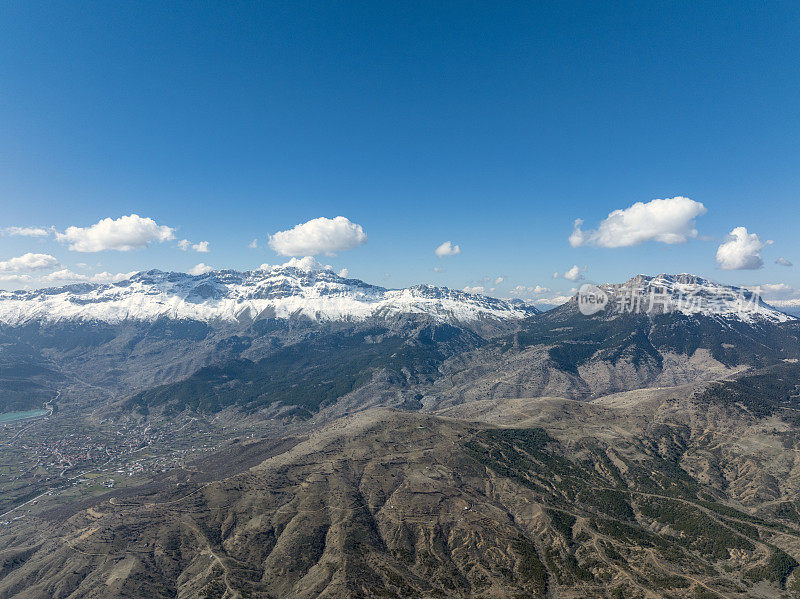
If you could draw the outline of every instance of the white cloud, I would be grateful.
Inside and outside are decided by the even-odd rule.
[[[646,203],[638,202],[625,209],[614,210],[600,224],[596,230],[581,230],[583,222],[580,218],[575,221],[573,231],[569,238],[570,245],[577,247],[589,245],[610,248],[634,246],[647,241],[654,241],[670,244],[684,243],[690,238],[696,238],[698,233],[695,227],[694,219],[708,211],[703,204],[684,197],[678,196],[673,198],[655,199]]]
[[[717,266],[724,270],[752,270],[761,268],[764,264],[761,255],[761,250],[772,242],[761,242],[758,235],[754,233],[750,234],[745,227],[736,227],[730,233],[726,241],[719,246],[716,255]]]
[[[90,275],[75,272],[65,268],[39,278],[43,282],[82,282],[105,283],[112,283],[127,279],[134,275],[138,271],[133,271],[125,273],[115,273],[103,272]]]
[[[498,285],[504,282],[505,278],[503,276],[499,276],[494,280],[495,285]]]
[[[258,247],[258,240],[259,239],[255,238],[248,244],[248,248],[253,249],[257,249]]]
[[[307,256],[302,258],[298,258],[294,257],[282,264],[278,265],[273,265],[266,263],[260,265],[258,269],[261,270],[270,270],[278,268],[296,268],[305,272],[310,272],[329,271],[333,270],[332,265],[325,265],[320,263],[312,256]],[[342,272],[347,272],[347,269],[343,269]],[[341,272],[340,276],[345,276],[341,274]]]
[[[112,283],[128,279],[139,271],[132,271],[125,273],[110,273],[105,271],[100,273],[94,274],[91,278],[92,282],[103,283]]]
[[[534,295],[538,295],[549,292],[551,290],[549,288],[542,286],[538,284],[534,286],[528,286],[518,285],[509,291],[509,294],[513,296],[524,297],[528,297]]]
[[[338,276],[344,278],[348,278],[349,276],[349,270],[346,268],[344,268],[339,271]]]
[[[756,287],[753,289],[760,289],[762,293],[767,294],[777,294],[790,292],[794,292],[794,288],[784,283],[778,283],[774,284],[764,284]]]
[[[0,261],[0,272],[18,272],[24,270],[39,270],[52,268],[58,265],[58,260],[53,256],[48,254],[34,253],[27,253],[21,256],[11,258],[6,261]]]
[[[574,282],[583,279],[583,275],[582,273],[585,269],[585,267],[582,269],[577,266],[578,265],[574,265],[563,274],[563,278]]]
[[[89,277],[88,275],[76,273],[68,269],[64,269],[50,273],[40,278],[41,281],[46,282],[83,281],[89,281]]]
[[[312,256],[306,256],[302,258],[292,258],[280,266],[284,268],[289,267],[297,268],[306,272],[316,272],[326,270],[332,270],[331,265],[324,265],[319,262]]]
[[[45,237],[50,234],[51,230],[49,229],[38,227],[23,227],[11,226],[13,227],[8,227],[3,230],[8,236],[31,237]]]
[[[207,265],[203,263],[200,263],[189,269],[188,273],[192,275],[201,275],[206,274],[212,271],[213,269],[212,267]]]
[[[533,303],[538,307],[544,309],[548,309],[559,306],[569,301],[573,297],[570,295],[560,295],[549,297],[536,299]]]
[[[574,282],[575,281],[581,280],[584,278],[582,273],[588,269],[585,267],[581,268],[576,265],[574,265],[560,276],[558,272],[553,272],[553,278],[555,279],[561,277]]]
[[[97,252],[109,250],[126,251],[145,247],[154,242],[163,242],[174,238],[174,229],[167,226],[158,225],[152,218],[143,218],[135,214],[116,219],[106,218],[87,228],[71,226],[63,233],[56,233],[56,237],[59,242],[70,244],[69,249],[73,251],[84,252]]]
[[[472,294],[484,294],[485,292],[485,287],[481,286],[465,286],[463,289],[464,292]]]
[[[15,283],[26,282],[31,280],[31,276],[23,274],[0,274],[0,282],[7,283],[11,282]]]
[[[330,256],[338,252],[355,248],[367,241],[367,236],[361,226],[342,216],[338,216],[332,219],[323,217],[314,219],[296,226],[289,230],[277,232],[269,237],[268,246],[280,255],[289,256],[311,256],[323,254]]]
[[[460,246],[458,245],[454,245],[451,241],[447,241],[438,246],[434,251],[435,255],[440,258],[456,255],[461,253]]]
[[[441,267],[437,266],[434,266],[433,268],[434,272],[441,273],[441,272],[445,272],[445,269]]]
[[[177,242],[177,246],[183,251],[187,251],[190,249],[200,253],[206,253],[210,252],[209,243],[208,241],[204,241],[196,243],[193,243],[187,239],[182,239]]]
[[[793,266],[793,263],[787,259],[783,257],[780,257],[775,260],[775,264],[781,265],[782,266],[789,267]]]

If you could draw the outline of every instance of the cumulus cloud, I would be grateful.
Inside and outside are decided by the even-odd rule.
[[[533,295],[537,295],[549,292],[550,290],[549,288],[536,284],[535,286],[528,286],[518,285],[513,288],[508,293],[513,296],[524,297],[528,297]]]
[[[584,277],[582,273],[586,271],[586,267],[581,268],[577,265],[573,265],[573,266],[561,275],[557,272],[553,272],[553,279],[563,277],[563,278],[574,282],[575,281],[582,280]]]
[[[569,238],[569,243],[574,247],[591,245],[600,247],[611,248],[634,246],[647,241],[654,241],[670,244],[684,243],[690,238],[696,238],[698,233],[695,227],[694,219],[708,211],[703,204],[682,196],[664,199],[655,199],[646,203],[638,202],[627,208],[612,211],[600,224],[596,230],[582,230],[583,221],[579,218],[575,221],[573,231]]]
[[[761,268],[763,264],[761,250],[773,242],[769,241],[762,242],[757,234],[748,232],[746,227],[736,227],[730,233],[726,241],[718,247],[716,255],[717,266],[724,270],[752,270]]]
[[[28,282],[33,278],[29,275],[23,274],[0,274],[0,282],[5,283],[15,283]]]
[[[570,295],[558,295],[556,296],[548,297],[536,299],[533,303],[539,308],[545,310],[553,308],[562,305],[570,300],[573,297]]]
[[[458,245],[454,245],[451,241],[447,241],[438,246],[434,251],[435,255],[440,258],[456,255],[461,253],[460,246]]]
[[[780,257],[775,260],[775,264],[781,265],[782,266],[789,267],[793,266],[793,263],[787,259],[783,257]]]
[[[255,238],[248,244],[248,246],[251,249],[257,249],[258,247],[258,240],[259,239]]]
[[[21,227],[14,226],[3,229],[4,233],[10,236],[27,237],[45,237],[50,234],[51,230],[49,229],[38,227]]]
[[[497,285],[498,285],[504,282],[505,278],[503,276],[499,276],[495,279],[494,284]]]
[[[131,277],[139,271],[131,271],[124,273],[115,273],[103,272],[94,274],[91,278],[92,282],[103,283],[111,283],[129,279]]]
[[[762,293],[767,294],[777,294],[790,292],[794,292],[794,288],[784,283],[777,283],[773,284],[764,284],[756,287],[753,289],[760,289]]]
[[[278,265],[273,265],[266,263],[260,265],[258,269],[261,270],[270,270],[278,268],[296,268],[305,272],[333,271],[332,265],[325,265],[319,262],[312,256],[307,256],[302,258],[298,258],[294,257],[282,264]],[[343,272],[348,269],[343,269]]]
[[[361,226],[342,216],[338,216],[332,219],[320,217],[298,225],[286,231],[279,231],[269,237],[268,246],[279,254],[286,256],[313,256],[322,254],[331,256],[338,252],[355,248],[367,241],[367,236]]]
[[[59,242],[68,243],[70,250],[81,252],[98,252],[107,250],[128,251],[145,247],[154,242],[163,242],[174,238],[174,229],[168,226],[158,225],[152,218],[143,218],[135,214],[131,214],[117,219],[106,218],[89,227],[79,227],[71,226],[63,233],[56,233],[56,237]]]
[[[485,287],[481,286],[465,286],[463,289],[464,292],[472,294],[484,294],[485,292]]]
[[[344,268],[339,271],[338,276],[344,278],[348,278],[349,276],[349,270],[346,268]]]
[[[68,269],[63,269],[51,273],[40,278],[44,282],[55,282],[78,281],[89,281],[89,276],[84,274],[76,273]]]
[[[206,253],[210,252],[209,243],[208,241],[204,241],[197,243],[193,243],[186,239],[181,239],[177,244],[180,249],[184,251],[192,250],[201,253]]]
[[[563,274],[563,278],[574,282],[580,280],[584,278],[582,272],[586,268],[582,269],[577,266],[578,265],[574,265]]]
[[[212,271],[213,269],[212,267],[203,263],[199,263],[187,271],[192,275],[202,275]]]
[[[27,253],[21,256],[11,258],[5,261],[0,261],[0,272],[17,272],[25,270],[42,270],[54,267],[58,265],[58,261],[53,255],[38,253]]]
[[[56,282],[82,282],[105,283],[112,283],[127,279],[137,272],[133,271],[126,273],[115,273],[103,272],[90,275],[75,272],[66,268],[41,277],[40,280],[47,283]]]
[[[324,265],[319,262],[312,256],[306,256],[302,258],[292,258],[280,266],[283,267],[292,267],[297,268],[306,272],[315,272],[332,269],[331,265]]]
[[[42,284],[59,284],[84,282],[99,283],[103,284],[108,283],[112,283],[127,279],[134,275],[138,271],[133,271],[125,273],[115,273],[103,272],[92,274],[81,273],[72,271],[68,268],[62,268],[62,269],[40,276],[35,279],[29,275],[19,275],[15,274],[5,275],[0,274],[0,281],[19,283],[33,281]]]

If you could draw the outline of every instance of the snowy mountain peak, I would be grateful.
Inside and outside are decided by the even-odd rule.
[[[518,320],[538,312],[534,307],[518,300],[502,300],[439,287],[421,285],[404,289],[387,289],[355,279],[343,278],[314,260],[303,259],[276,266],[265,265],[254,271],[219,270],[199,275],[153,270],[136,273],[127,279],[111,284],[80,284],[29,291],[0,292],[0,324],[17,325],[33,321],[97,321],[111,323],[127,321],[151,321],[160,318],[205,321],[247,322],[261,318],[279,318],[304,317],[319,321],[361,321],[371,318],[391,318],[407,315],[425,315],[442,322],[463,323],[485,320]]]
[[[600,287],[609,297],[609,310],[613,312],[637,312],[656,314],[675,312],[687,315],[699,315],[753,322],[761,321],[784,322],[795,319],[764,302],[757,292],[750,289],[720,284],[698,276],[686,273],[676,274],[663,273],[656,276],[651,276],[640,274],[621,284],[605,284]]]

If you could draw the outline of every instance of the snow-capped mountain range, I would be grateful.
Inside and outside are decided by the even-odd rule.
[[[405,315],[426,315],[443,322],[466,323],[484,320],[519,320],[539,312],[535,307],[520,300],[503,300],[441,287],[422,285],[401,289],[389,289],[342,277],[327,269],[300,260],[281,266],[265,266],[253,271],[220,270],[198,275],[153,270],[138,273],[125,280],[109,284],[79,284],[29,291],[0,291],[0,323],[15,326],[29,322],[94,321],[117,323],[125,321],[151,321],[161,318],[210,322],[247,322],[263,318],[288,319],[292,317],[304,317],[321,322],[338,321],[361,321],[373,318],[390,318]]]
[[[762,301],[757,290],[753,289],[719,284],[695,275],[683,273],[678,275],[662,274],[656,276],[638,275],[621,284],[606,284],[599,287],[609,295],[609,312],[634,312],[655,314],[670,313],[679,313],[692,316],[698,315],[751,322],[766,321],[778,323],[795,319]]]
[[[36,290],[0,291],[0,323],[13,326],[34,322],[99,322],[152,321],[162,318],[208,322],[246,323],[263,318],[285,319],[303,317],[320,322],[363,321],[373,318],[394,318],[406,315],[424,315],[441,322],[460,323],[521,320],[539,312],[532,304],[519,300],[507,300],[430,285],[419,285],[403,289],[389,289],[338,275],[315,262],[304,259],[277,266],[266,265],[251,271],[220,270],[198,275],[154,270],[137,273],[124,280],[106,284],[83,283]],[[734,318],[747,322],[764,321],[779,323],[794,319],[762,301],[756,292],[749,289],[723,285],[689,274],[672,275],[662,274],[654,277],[639,275],[622,284],[605,284],[600,287],[610,297],[607,312],[634,310],[647,313],[679,312],[684,314]]]

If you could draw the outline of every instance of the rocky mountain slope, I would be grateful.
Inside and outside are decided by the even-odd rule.
[[[439,369],[442,374],[430,388],[421,392],[427,396],[423,403],[438,407],[487,398],[557,396],[584,399],[638,388],[672,386],[729,375],[746,368],[761,367],[800,357],[800,322],[766,304],[747,290],[721,286],[690,275],[665,275],[646,277],[640,275],[623,284],[601,286],[600,291],[608,295],[604,309],[588,315],[581,310],[579,295],[565,304],[525,321],[520,330],[448,359]]]
[[[795,571],[800,548],[798,505],[797,429],[781,417],[755,418],[736,404],[710,402],[699,386],[656,392],[630,392],[587,402],[552,399],[484,401],[436,416],[373,409],[277,442],[253,439],[239,441],[217,454],[157,476],[143,487],[112,491],[73,505],[47,501],[30,519],[12,524],[0,534],[0,597],[290,597],[786,597],[797,584]]]

